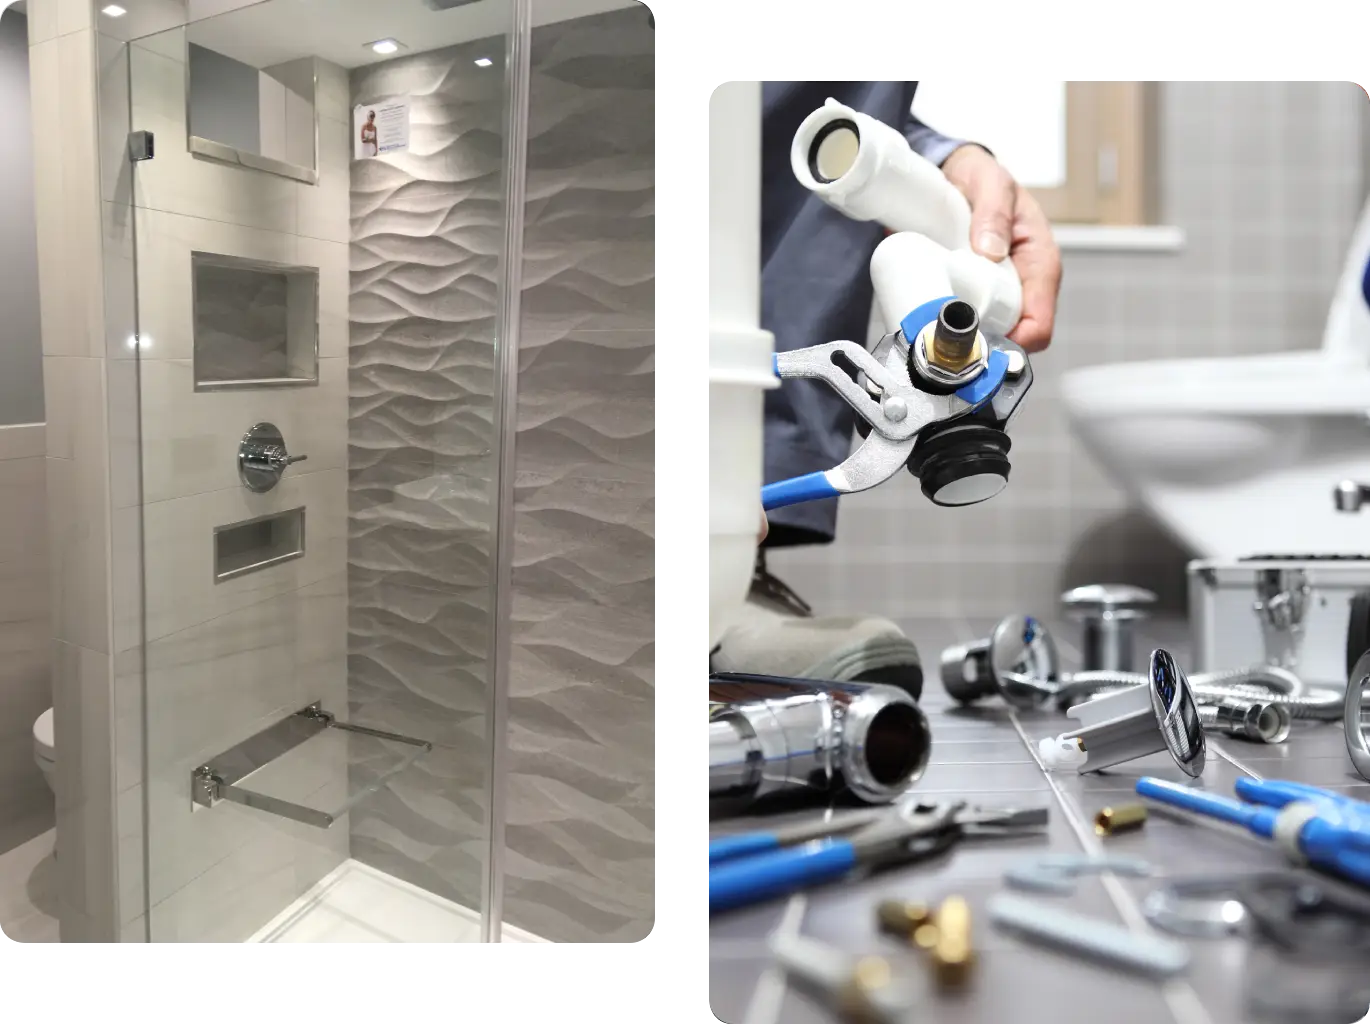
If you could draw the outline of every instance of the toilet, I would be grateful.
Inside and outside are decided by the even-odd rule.
[[[53,709],[49,708],[36,719],[33,726],[34,748],[35,760],[50,788],[55,792],[55,777],[56,759],[53,722]]]
[[[1320,350],[1244,357],[1118,363],[1070,371],[1062,380],[1062,397],[1073,431],[1102,467],[1181,542],[1199,557],[1241,557],[1259,554],[1340,554],[1364,551],[1370,525],[1365,516],[1335,511],[1332,488],[1343,479],[1370,482],[1370,201],[1363,211],[1331,306]]]

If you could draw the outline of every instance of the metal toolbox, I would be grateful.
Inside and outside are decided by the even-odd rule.
[[[1287,641],[1288,631],[1271,626],[1267,605],[1294,609],[1293,618],[1301,621],[1301,636],[1293,645],[1294,660],[1289,666],[1308,683],[1343,688],[1346,682],[1346,643],[1351,599],[1358,590],[1370,590],[1370,556],[1261,556],[1239,559],[1194,560],[1188,564],[1189,614],[1194,650],[1194,671],[1236,668],[1269,661],[1277,662],[1282,640]],[[1269,599],[1282,593],[1288,598],[1283,604]]]

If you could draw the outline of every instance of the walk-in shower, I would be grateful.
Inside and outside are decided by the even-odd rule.
[[[79,654],[54,680],[63,941],[449,941],[630,940],[652,928],[652,24],[646,7],[617,0],[263,0],[128,0],[117,17],[94,10],[87,39],[99,175],[100,279],[105,340],[91,370],[103,404],[108,493],[89,510],[108,537],[108,608],[82,643],[63,638],[89,609],[56,606],[57,636]],[[90,700],[90,665],[108,667],[108,699]],[[39,233],[67,216],[40,203]]]

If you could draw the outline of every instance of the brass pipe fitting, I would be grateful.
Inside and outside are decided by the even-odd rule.
[[[949,372],[958,372],[974,362],[981,346],[978,317],[973,305],[958,299],[944,304],[932,326],[931,342],[927,354],[930,363]]]
[[[944,989],[955,989],[964,986],[969,978],[974,962],[974,953],[971,940],[971,913],[967,901],[961,896],[950,896],[942,902],[935,915],[937,934],[936,941],[930,952],[937,984]]]
[[[1141,804],[1130,804],[1117,807],[1105,807],[1096,814],[1094,821],[1096,834],[1102,837],[1142,827],[1147,819],[1147,808]]]

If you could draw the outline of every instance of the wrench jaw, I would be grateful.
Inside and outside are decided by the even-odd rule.
[[[957,390],[940,393],[915,382],[911,374],[910,346],[902,328],[883,337],[872,352],[852,341],[836,341],[776,354],[775,366],[778,377],[822,380],[842,397],[870,428],[864,441],[839,467],[763,487],[763,506],[768,509],[867,490],[887,481],[906,467],[918,477],[930,460],[917,454],[931,436],[967,416],[978,422],[965,437],[953,435],[938,443],[949,450],[931,463],[939,480],[956,475],[958,459],[963,471],[981,467],[985,439],[1006,427],[1031,382],[1031,372],[1024,352],[1010,341],[985,335],[986,370]],[[937,500],[951,492],[940,483],[929,495],[938,504],[968,504],[966,500]],[[1007,457],[990,452],[992,468],[1007,480]],[[973,492],[973,501],[992,496]],[[1006,454],[1008,443],[1005,436],[1000,443]],[[931,486],[924,480],[925,494]]]

